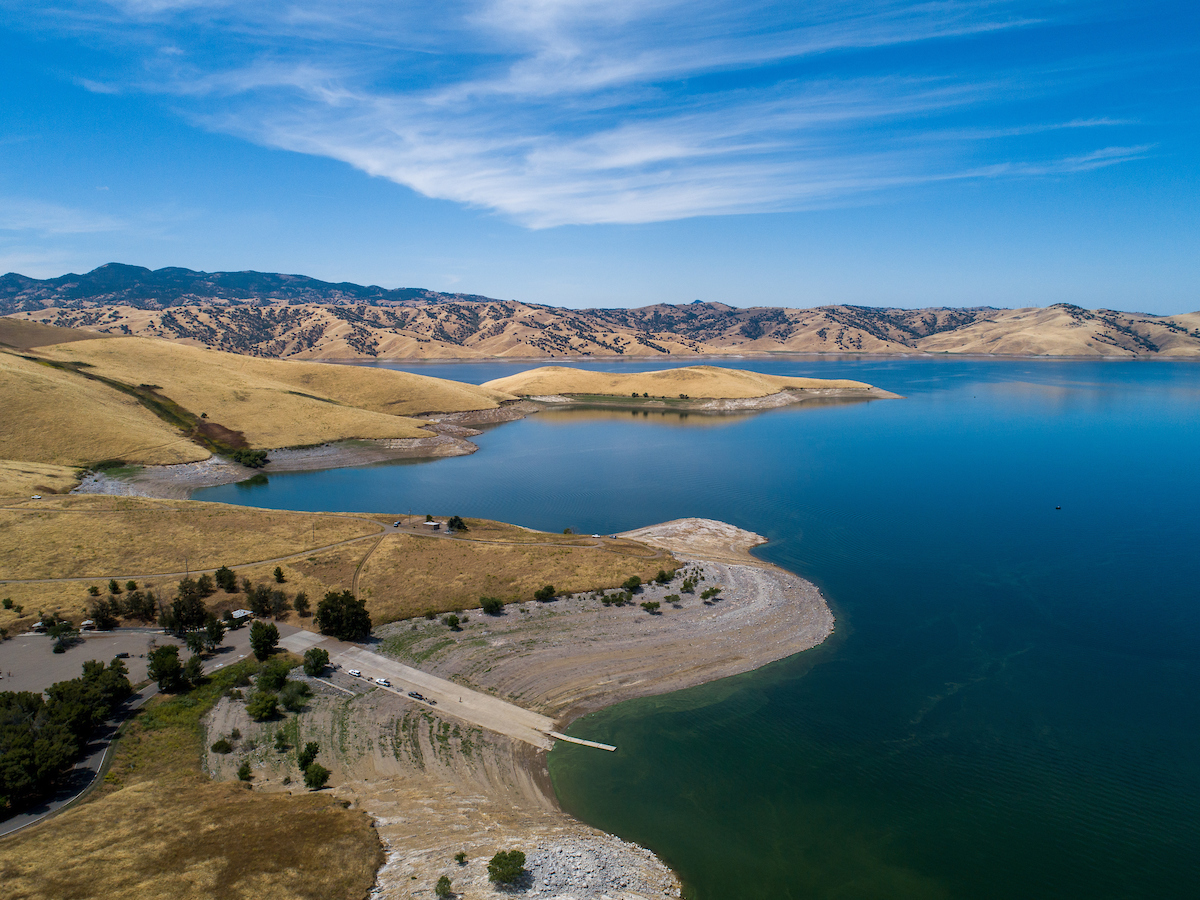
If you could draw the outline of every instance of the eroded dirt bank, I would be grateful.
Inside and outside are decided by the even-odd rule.
[[[556,807],[543,752],[467,725],[445,709],[376,689],[344,672],[313,683],[318,692],[305,712],[283,725],[292,749],[280,753],[273,746],[280,723],[252,724],[240,702],[224,700],[210,719],[207,745],[237,728],[243,736],[229,756],[209,753],[208,764],[215,777],[231,779],[242,758],[251,760],[258,790],[294,790],[301,781],[295,748],[311,740],[321,744],[320,762],[333,770],[333,790],[373,815],[388,854],[375,891],[378,897],[430,897],[437,878],[446,874],[460,898],[496,897],[486,877],[486,861],[499,849],[522,849],[530,875],[522,896],[542,898],[641,898],[679,896],[678,880],[652,853],[570,819]],[[750,670],[818,644],[832,632],[833,617],[814,585],[748,555],[761,537],[712,520],[689,519],[628,533],[640,540],[669,549],[687,563],[670,584],[646,586],[626,606],[607,605],[595,594],[508,606],[500,617],[469,609],[463,630],[455,633],[439,621],[407,620],[378,629],[375,649],[436,674],[500,696],[557,719],[561,731],[576,716],[628,698],[668,692]],[[642,602],[659,602],[659,615],[642,610]],[[696,579],[692,593],[682,590],[684,577]],[[705,600],[701,593],[717,586],[721,593]],[[453,858],[461,851],[468,859],[461,867]]]

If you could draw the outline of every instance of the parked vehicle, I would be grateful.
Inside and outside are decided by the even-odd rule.
[[[361,677],[361,671],[356,669],[348,669],[348,674],[353,677]]]
[[[391,687],[391,682],[384,678],[376,678],[374,682],[378,685],[386,687]]]

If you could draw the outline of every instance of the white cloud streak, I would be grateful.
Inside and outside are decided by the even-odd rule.
[[[989,0],[783,4],[756,0],[736,5],[716,0],[456,0],[436,7],[342,0],[267,0],[253,5],[210,0],[121,0],[103,5],[81,0],[63,14],[86,39],[118,35],[141,54],[124,76],[79,80],[91,90],[136,90],[167,94],[184,114],[207,126],[271,146],[330,157],[434,197],[500,213],[528,226],[649,222],[695,216],[790,210],[855,201],[864,194],[902,186],[963,178],[1016,177],[1086,169],[1139,158],[1148,149],[1084,145],[1071,152],[988,158],[980,148],[1053,131],[1087,132],[1120,124],[1100,117],[1064,116],[1062,123],[959,124],[952,117],[1049,88],[1012,74],[958,64],[935,65],[936,54],[908,53],[905,64],[880,62],[869,53],[1026,29],[1038,21],[1021,3]]]

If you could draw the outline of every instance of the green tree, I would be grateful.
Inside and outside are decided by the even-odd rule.
[[[634,575],[627,579],[622,585],[624,589],[631,592],[636,591],[641,587],[642,582],[639,576]]]
[[[652,615],[657,615],[661,604],[657,601],[647,601],[640,604],[644,610]]]
[[[469,531],[468,527],[463,519],[460,516],[456,515],[449,518],[447,525],[449,529],[456,531]]]
[[[183,666],[179,659],[179,648],[174,645],[165,645],[155,649],[149,654],[148,667],[148,677],[158,683],[160,690],[171,692],[178,690],[183,686]]]
[[[313,764],[319,752],[319,743],[310,741],[306,743],[303,749],[299,751],[297,757],[298,765],[301,770],[305,770]]]
[[[322,648],[314,647],[305,651],[303,668],[306,675],[313,677],[321,675],[329,663],[329,652]]]
[[[214,578],[218,586],[226,593],[233,593],[237,591],[237,581],[236,576],[231,569],[224,565],[215,572]]]
[[[482,608],[485,614],[496,616],[502,614],[504,606],[504,601],[496,597],[481,597],[480,602]]]
[[[291,663],[284,659],[276,658],[264,665],[258,675],[257,682],[258,689],[270,692],[279,692],[287,682],[287,677],[292,668]]]
[[[196,581],[196,589],[202,598],[206,598],[215,593],[216,588],[212,577],[207,574],[202,574]]]
[[[277,712],[278,700],[275,694],[263,691],[257,691],[251,696],[246,705],[247,714],[257,721],[263,721],[273,718]]]
[[[548,584],[534,592],[534,599],[540,602],[548,602],[554,599],[556,592],[553,585]]]
[[[188,632],[185,636],[185,646],[194,654],[202,653],[205,648],[207,635],[205,630],[196,629]]]
[[[501,884],[511,884],[519,880],[525,873],[524,867],[526,860],[525,854],[521,851],[514,850],[510,851],[500,851],[494,855],[488,864],[488,876],[490,881]]]
[[[339,592],[329,591],[318,605],[315,621],[323,633],[347,641],[360,641],[369,636],[372,626],[370,616],[366,609],[364,600],[356,599],[350,590]]]
[[[274,623],[264,623],[256,620],[250,628],[250,644],[255,657],[261,661],[266,660],[278,645],[279,639],[279,632]]]
[[[88,591],[89,595],[97,598],[100,594],[100,589],[97,585],[89,586]]]
[[[275,737],[275,750],[278,752],[284,752],[290,748],[290,744],[287,737],[285,730],[281,728],[282,729],[277,730]]]
[[[243,760],[237,771],[237,775],[240,780],[248,782],[253,778],[250,764],[248,760]]]
[[[669,572],[663,569],[660,569],[655,579],[656,582],[660,584],[666,584],[670,583],[674,576],[674,572]]]
[[[118,582],[114,579],[110,579],[108,590],[110,594],[115,595],[122,593],[122,589]]]
[[[465,865],[467,861],[467,854],[462,851],[458,851],[454,856],[455,861],[461,866]]]
[[[450,614],[442,618],[443,624],[447,625],[452,631],[460,631],[461,629],[460,620],[458,616],[454,614]]]
[[[282,584],[286,582],[286,578],[281,567],[277,566],[272,573],[276,583]]]
[[[133,580],[127,581],[125,586],[126,590],[131,592],[137,590],[138,586],[137,582]]]
[[[117,617],[119,607],[116,601],[101,599],[93,603],[90,613],[96,628],[101,631],[110,631],[116,628],[119,623]]]
[[[308,596],[304,591],[300,591],[296,595],[293,602],[293,607],[300,616],[305,617],[310,614],[310,602]]]
[[[311,790],[320,790],[326,785],[330,776],[330,771],[320,764],[314,762],[304,769],[304,780],[307,787]]]
[[[435,893],[438,898],[450,898],[453,894],[451,881],[448,876],[442,875],[435,884]]]
[[[192,655],[183,666],[182,677],[189,685],[197,685],[203,680],[203,661],[199,655]]]
[[[230,753],[233,748],[228,739],[224,738],[220,738],[210,746],[212,751],[213,752],[224,755]]]
[[[205,642],[206,648],[210,651],[214,650],[221,645],[226,632],[226,628],[225,624],[214,616],[210,615],[207,620],[205,626]]]

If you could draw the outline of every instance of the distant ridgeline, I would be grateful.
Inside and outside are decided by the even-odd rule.
[[[852,306],[830,306],[806,309],[770,307],[734,308],[721,303],[663,304],[634,309],[573,310],[470,295],[325,282],[303,276],[252,272],[206,273],[180,268],[149,269],[110,263],[86,274],[39,280],[11,273],[0,277],[0,313],[60,326],[155,337],[264,357],[430,359],[506,357],[623,356],[656,357],[790,352],[892,354],[939,353],[1091,357],[1200,356],[1200,312],[1172,316],[1085,309],[1067,304],[1010,310],[985,307],[908,310]]]

